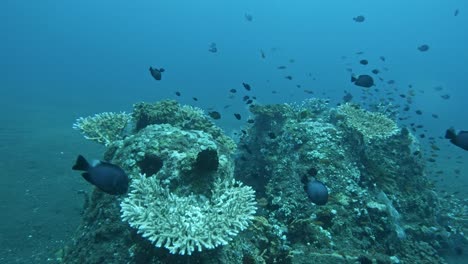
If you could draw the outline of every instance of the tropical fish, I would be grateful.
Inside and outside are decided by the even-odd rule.
[[[115,195],[119,195],[124,194],[128,191],[129,179],[126,173],[118,166],[107,162],[101,161],[97,161],[91,164],[81,155],[79,155],[74,166],[72,168],[73,170],[82,171],[86,171],[82,175],[84,179],[95,186],[99,189],[109,194]]]

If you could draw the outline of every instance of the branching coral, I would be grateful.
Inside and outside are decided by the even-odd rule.
[[[185,196],[178,196],[161,186],[157,177],[148,177],[141,174],[133,179],[129,195],[121,202],[121,215],[123,220],[127,222],[158,247],[165,247],[173,254],[189,255],[196,250],[201,252],[203,248],[211,249],[221,245],[226,245],[235,236],[252,222],[256,209],[256,205],[253,189],[234,180],[215,180],[211,198],[193,195]]]
[[[103,144],[107,146],[114,141],[121,139],[123,131],[131,119],[131,115],[124,112],[119,113],[107,112],[96,114],[96,115],[83,118],[83,117],[78,118],[74,124],[73,123],[73,128],[80,131],[84,136],[87,139]]]

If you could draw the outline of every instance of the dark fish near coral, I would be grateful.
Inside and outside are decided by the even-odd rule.
[[[159,81],[160,79],[161,81],[162,75],[161,73],[165,71],[165,69],[163,68],[158,69],[151,67],[150,66],[149,70],[151,74],[154,79]]]
[[[251,89],[251,86],[250,85],[246,83],[242,83],[243,87],[248,91],[252,90]]]
[[[365,65],[366,65],[368,64],[368,60],[364,59],[362,59],[361,61],[360,59],[360,64]]]
[[[445,138],[450,140],[451,143],[463,149],[468,151],[468,131],[459,131],[458,133],[452,128],[446,130]]]
[[[424,44],[422,45],[420,45],[417,49],[422,52],[424,52],[428,51],[430,47],[428,46],[430,45]]]
[[[346,91],[345,90],[345,95],[343,97],[343,102],[348,103],[346,102],[350,102],[353,98],[352,94]]]
[[[359,75],[357,78],[353,76],[351,78],[351,83],[352,81],[355,85],[367,88],[371,87],[374,85],[374,81],[372,77],[368,75]]]
[[[241,120],[241,115],[237,113],[234,114],[234,115],[237,120]]]
[[[374,74],[379,74],[380,71],[377,69],[373,69],[372,72]]]
[[[175,92],[176,96],[181,96],[181,93],[178,91]]]
[[[79,155],[74,166],[72,168],[73,170],[84,171],[86,172],[82,173],[83,178],[101,190],[109,194],[116,195],[124,194],[128,191],[129,179],[125,172],[121,168],[116,165],[103,161],[99,161],[93,165],[89,164],[87,160],[83,156]]]
[[[238,91],[235,89],[230,89],[230,93],[236,93]]]
[[[310,180],[306,185],[305,189],[308,196],[311,201],[317,205],[324,205],[327,203],[328,199],[328,190],[326,186],[321,182],[316,180]]]
[[[208,111],[208,115],[215,120],[219,120],[221,118],[221,114],[219,112],[215,111],[210,111],[209,113]]]
[[[360,23],[365,21],[365,17],[362,15],[360,15],[355,17],[352,19],[356,22]]]

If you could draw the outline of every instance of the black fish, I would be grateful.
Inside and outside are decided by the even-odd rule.
[[[451,128],[446,130],[445,138],[450,140],[451,143],[463,149],[468,151],[468,131],[461,131],[457,133],[456,132],[453,128]]]
[[[175,92],[176,96],[181,96],[181,93],[178,91]]]
[[[74,166],[73,165],[72,170],[85,171],[82,175],[85,180],[94,185],[101,190],[109,194],[116,195],[124,194],[128,191],[129,179],[125,172],[121,168],[116,165],[106,162],[100,161],[94,165],[89,164],[83,156],[79,155]]]
[[[365,65],[366,65],[368,64],[368,60],[364,59],[362,59],[361,61],[360,59],[360,64]]]
[[[280,70],[285,69],[286,69],[286,66],[278,66],[277,69],[282,69]]]
[[[252,90],[251,89],[251,86],[250,85],[246,83],[242,83],[244,88],[248,91]]]
[[[379,74],[380,71],[377,69],[373,69],[372,72],[374,74]]]
[[[245,14],[244,16],[246,20],[247,21],[251,22],[253,20],[253,16],[250,14]]]
[[[198,98],[197,97],[193,97],[191,98],[195,101],[198,101]]]
[[[365,21],[365,17],[362,15],[360,15],[355,17],[352,19],[356,22],[360,23]]]
[[[158,69],[150,67],[149,70],[151,74],[154,79],[159,81],[162,78],[161,73],[165,71],[165,69],[163,68]]]
[[[285,79],[291,80],[294,78],[292,76],[288,75],[289,76],[285,76]]]
[[[208,111],[208,115],[215,120],[219,120],[221,118],[221,114],[219,112],[215,111],[210,111],[209,113]]]
[[[343,96],[343,100],[345,103],[350,102],[353,98],[352,94],[348,92],[345,91],[345,95]]]
[[[384,56],[380,56],[379,58],[383,61],[385,62],[385,60],[386,60]]]
[[[266,58],[266,56],[263,50],[260,50],[261,54],[261,58],[264,59]]]
[[[324,205],[327,203],[328,199],[328,190],[326,186],[321,182],[316,180],[312,180],[307,183],[305,187],[306,192],[310,200],[317,205]]]
[[[234,115],[237,120],[241,120],[241,115],[237,113],[234,114]]]
[[[454,12],[454,16],[458,16],[459,12],[459,9],[456,9]]]
[[[215,53],[219,50],[217,50],[217,46],[216,43],[212,42],[210,45],[209,49],[207,50],[210,52]]]
[[[417,48],[417,49],[422,52],[425,52],[429,50],[429,45],[425,44],[421,45]]]
[[[235,89],[230,89],[231,94],[232,93],[236,93],[238,91]]]
[[[368,75],[359,75],[357,78],[353,76],[351,78],[351,83],[352,81],[355,85],[367,88],[371,87],[374,85],[374,81],[372,77]]]

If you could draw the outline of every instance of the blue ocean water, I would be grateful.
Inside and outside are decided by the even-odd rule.
[[[401,96],[411,84],[415,92],[408,120],[401,121],[402,126],[414,122],[425,126],[415,134],[426,134],[423,143],[434,136],[440,148],[438,159],[429,166],[445,171],[443,175],[434,179],[439,189],[466,199],[468,182],[467,152],[440,139],[448,127],[468,130],[466,110],[468,74],[468,30],[468,2],[461,0],[369,1],[243,0],[239,1],[187,0],[163,1],[51,1],[6,0],[0,3],[0,110],[0,178],[0,263],[46,262],[69,239],[79,223],[82,200],[80,190],[91,188],[69,169],[78,153],[102,157],[102,148],[84,140],[71,127],[76,118],[106,111],[130,111],[132,104],[142,101],[151,102],[169,98],[205,109],[217,109],[224,117],[217,123],[229,132],[240,129],[248,115],[247,107],[240,97],[229,99],[230,88],[244,93],[243,82],[250,84],[259,104],[297,102],[310,97],[329,98],[332,105],[341,102],[345,90],[352,94],[355,102],[366,104],[381,98],[395,98],[394,104],[405,104]],[[348,67],[356,74],[369,74],[370,70],[378,68],[383,81],[376,79],[376,91],[371,98],[362,99],[365,89],[350,82]],[[165,69],[162,81],[155,81],[148,72],[150,66]],[[430,45],[428,52],[420,52],[417,47],[424,44]],[[216,43],[218,50],[215,54],[208,51],[211,43]],[[362,14],[366,20],[359,24],[352,19]],[[235,119],[233,113],[241,113],[243,121]],[[366,58],[370,63],[364,66],[358,62]],[[252,22],[246,19],[245,14],[252,15]],[[386,84],[388,80],[395,80],[395,85]],[[440,96],[449,94],[449,100]],[[418,108],[422,115],[414,113]]]

